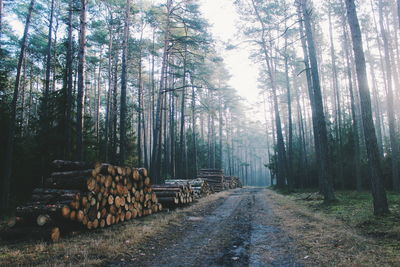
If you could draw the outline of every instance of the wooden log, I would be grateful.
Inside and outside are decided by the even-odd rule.
[[[97,218],[97,207],[93,206],[91,207],[90,208],[87,215],[88,215],[88,219],[91,221],[95,221],[93,220]]]
[[[55,160],[52,162],[52,166],[56,169],[54,170],[61,171],[80,170],[92,169],[93,165],[92,163],[73,161],[59,160]]]
[[[150,186],[151,182],[151,179],[149,177],[145,177],[144,180],[144,185],[146,186]]]
[[[66,177],[68,178],[62,177],[57,178],[53,177],[50,177],[45,180],[45,186],[49,188],[59,189],[66,190],[77,190],[86,191],[87,189],[87,181],[88,177],[86,176],[83,176],[79,177]]]
[[[147,177],[148,175],[147,169],[145,168],[139,168],[138,170],[140,175],[143,177]]]
[[[178,188],[183,189],[184,187],[184,185],[174,184],[163,184],[161,185],[154,185],[150,186],[154,189],[152,190],[159,188]]]
[[[43,226],[52,222],[52,220],[50,216],[51,215],[45,214],[43,215],[39,215],[36,220],[37,225],[39,226]]]
[[[140,177],[140,172],[139,174],[138,168],[137,170],[136,168],[132,170],[132,177],[134,181],[139,181]]]
[[[106,221],[105,219],[106,222],[107,227],[108,226],[112,225],[113,219],[113,215],[109,213],[108,215],[107,213]]]
[[[91,173],[93,177],[94,176],[98,176],[96,175],[101,174],[105,175],[109,173],[108,171],[109,165],[104,163],[96,162],[94,165],[94,167]]]
[[[88,169],[84,170],[77,170],[61,172],[54,172],[50,174],[50,177],[57,179],[58,178],[70,178],[79,177],[83,177],[87,176],[88,177],[92,175],[92,170],[94,169]]]
[[[96,219],[94,220],[93,220],[92,224],[92,228],[95,229],[97,229],[99,226],[99,221],[100,220]]]
[[[110,194],[108,197],[108,203],[109,205],[113,205],[114,203],[114,196]]]
[[[159,203],[162,203],[163,205],[166,204],[179,204],[179,199],[174,197],[161,197],[159,198],[158,199]]]
[[[182,189],[180,188],[175,188],[177,187],[171,188],[167,188],[168,187],[164,188],[153,188],[153,190],[155,193],[162,192],[170,191],[173,192],[182,192]]]
[[[76,217],[76,219],[78,222],[82,222],[85,216],[85,214],[83,210],[78,210]]]
[[[179,195],[180,194],[176,191],[172,191],[168,190],[169,191],[155,191],[154,194],[158,197],[178,197]]]

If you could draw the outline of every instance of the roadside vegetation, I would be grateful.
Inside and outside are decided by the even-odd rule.
[[[277,190],[269,190],[268,193],[273,203],[274,212],[282,221],[283,228],[297,241],[306,255],[302,256],[308,263],[326,263],[330,265],[388,265],[392,266],[400,264],[400,195],[388,191],[388,201],[390,205],[390,214],[375,217],[372,208],[372,197],[369,192],[341,191],[336,192],[337,201],[330,204],[324,204],[323,196],[314,190],[296,190],[292,192]]]

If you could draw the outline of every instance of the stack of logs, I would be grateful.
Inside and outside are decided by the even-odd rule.
[[[198,179],[193,179],[188,181],[188,182],[191,186],[193,190],[195,198],[200,198],[212,194],[212,191],[208,183],[202,179],[200,178],[196,178]]]
[[[220,192],[224,190],[224,174],[223,170],[217,169],[201,169],[198,175],[198,178],[200,178],[207,182],[211,188],[212,192]]]
[[[174,208],[181,205],[186,204],[192,203],[194,199],[192,187],[187,183],[187,180],[179,180],[179,183],[177,180],[173,180],[174,182],[171,181],[168,183],[160,185],[152,185],[152,189],[155,193],[157,197],[159,203],[160,203],[165,207]]]
[[[57,160],[53,162],[55,170],[45,182],[46,188],[38,188],[33,191],[31,203],[17,208],[17,216],[20,220],[35,221],[38,226],[54,225],[51,231],[53,241],[58,239],[60,230],[58,227],[70,224],[82,225],[88,229],[101,228],[138,217],[149,215],[162,209],[162,204],[158,203],[156,194],[152,190],[150,179],[147,175],[147,170],[143,168],[122,167],[99,163],[93,164]]]
[[[226,176],[224,177],[225,185],[225,189],[230,189],[241,188],[242,186],[242,184],[239,178],[234,176]]]

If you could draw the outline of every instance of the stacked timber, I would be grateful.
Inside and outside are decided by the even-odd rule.
[[[202,179],[208,183],[211,188],[212,192],[219,192],[224,190],[224,174],[223,170],[217,169],[201,169],[197,177]]]
[[[152,190],[150,179],[147,175],[147,170],[143,168],[135,168],[115,166],[103,163],[88,164],[88,163],[57,160],[53,162],[54,171],[45,181],[46,188],[38,188],[33,190],[32,197],[32,202],[17,208],[17,216],[22,220],[36,222],[38,226],[55,225],[59,229],[75,223],[88,229],[101,228],[138,217],[149,215],[162,209],[162,205],[158,203],[156,194]]]
[[[206,181],[202,180],[204,179],[196,178],[198,179],[190,179],[186,180],[180,179],[171,179],[165,180],[165,184],[169,184],[169,185],[173,184],[186,185],[184,186],[190,185],[191,189],[192,189],[194,198],[200,198],[204,196],[206,196],[212,193],[211,189]]]
[[[225,176],[224,179],[226,185],[226,189],[230,189],[241,188],[242,186],[242,184],[239,178],[234,176]]]
[[[155,193],[157,197],[159,203],[161,203],[163,207],[167,207],[172,208],[186,204],[192,203],[194,199],[192,187],[187,183],[177,183],[157,185],[152,185],[152,189]]]
[[[190,184],[193,190],[195,198],[200,198],[212,194],[212,191],[208,183],[204,180],[200,178],[195,179],[189,180],[189,184]]]

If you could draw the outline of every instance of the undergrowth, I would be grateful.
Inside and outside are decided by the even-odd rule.
[[[390,211],[390,214],[382,216],[375,216],[373,213],[373,206],[371,193],[366,191],[362,192],[350,191],[335,191],[338,201],[330,204],[324,203],[321,195],[314,191],[307,189],[289,193],[281,190],[275,190],[276,192],[287,195],[298,203],[302,203],[315,212],[320,212],[327,215],[332,216],[342,221],[350,227],[355,229],[363,235],[367,237],[375,239],[381,245],[387,246],[395,253],[400,252],[400,194],[391,192],[387,193]]]

